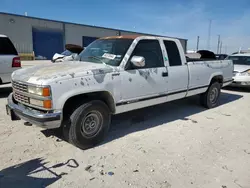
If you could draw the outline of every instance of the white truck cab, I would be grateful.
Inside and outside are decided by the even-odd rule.
[[[20,68],[21,68],[21,62],[17,52],[14,46],[11,41],[6,35],[1,35],[0,33],[0,84],[4,84],[12,82],[11,81],[11,75],[13,72],[14,71]]]
[[[195,95],[200,94],[202,105],[208,108],[214,108],[218,103],[221,88],[231,83],[233,74],[233,64],[231,60],[198,60],[186,59],[183,49],[179,40],[167,38],[146,36],[117,36],[113,37],[105,37],[97,40],[92,43],[83,51],[79,54],[78,61],[69,62],[65,62],[58,64],[36,66],[16,71],[12,74],[13,93],[8,97],[7,112],[11,116],[12,120],[22,119],[45,128],[57,128],[62,127],[68,136],[71,143],[80,148],[84,149],[99,143],[105,136],[109,128],[111,115],[125,112]]]

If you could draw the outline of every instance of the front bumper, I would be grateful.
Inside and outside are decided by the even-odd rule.
[[[40,127],[48,129],[57,128],[61,126],[62,114],[62,112],[44,113],[41,112],[25,106],[17,104],[13,101],[13,94],[11,93],[8,97],[7,102],[8,100],[8,104],[6,106],[7,114],[10,115],[12,120],[18,120],[22,119],[33,124],[40,126]]]
[[[248,82],[237,82],[236,81],[232,82],[229,86],[234,87],[239,87],[246,88],[250,88],[250,82],[246,83]]]
[[[230,86],[235,87],[250,87],[250,76],[236,76],[233,78],[234,80],[230,85]]]

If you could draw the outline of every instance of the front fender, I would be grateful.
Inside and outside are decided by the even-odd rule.
[[[113,84],[108,81],[105,81],[101,83],[96,82],[95,80],[88,77],[84,77],[86,78],[78,78],[60,81],[61,82],[54,83],[51,86],[52,90],[53,108],[55,110],[62,110],[65,103],[69,98],[82,94],[85,94],[97,92],[102,92],[104,91],[109,93],[112,97],[115,102],[115,95],[114,88]]]

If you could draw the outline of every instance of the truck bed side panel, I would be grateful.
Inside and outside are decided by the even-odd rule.
[[[233,66],[231,61],[197,61],[195,62],[189,62],[188,65],[190,76],[188,91],[187,96],[189,96],[205,92],[207,89],[213,77],[218,76],[222,76],[223,78],[223,82],[225,82],[232,79],[232,72]]]

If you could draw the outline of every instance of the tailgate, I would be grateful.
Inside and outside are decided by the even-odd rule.
[[[0,55],[0,74],[4,74],[11,73],[16,70],[22,68],[20,67],[12,67],[13,60],[14,58],[18,58],[18,56],[14,55]]]

